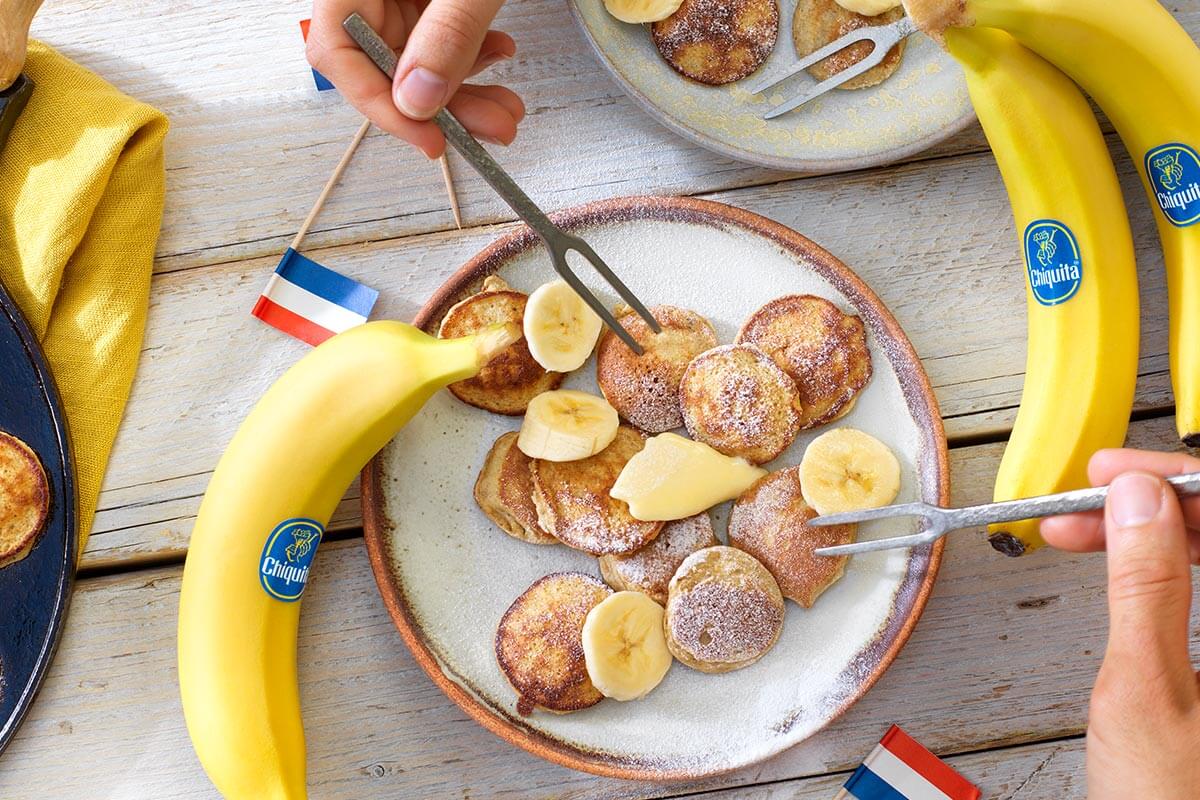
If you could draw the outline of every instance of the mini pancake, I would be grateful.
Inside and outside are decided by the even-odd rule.
[[[617,309],[617,320],[646,351],[639,357],[611,331],[606,329],[600,340],[597,353],[597,380],[602,394],[624,419],[641,430],[654,434],[682,427],[683,419],[679,404],[679,385],[686,368],[695,356],[718,345],[716,333],[709,321],[695,312],[671,306],[656,306],[649,310],[662,327],[662,332],[655,335],[639,315],[626,307]]]
[[[664,606],[667,602],[669,582],[686,557],[703,548],[719,545],[709,514],[706,512],[695,516],[665,523],[657,537],[646,546],[629,555],[608,555],[599,557],[600,574],[612,588],[618,591],[640,591]]]
[[[872,375],[872,359],[863,322],[859,317],[845,313],[827,299],[811,295],[790,295],[771,301],[755,312],[745,324],[737,337],[737,342],[754,344],[769,355],[799,386],[802,407],[801,427],[807,429],[830,422],[847,414],[860,391],[866,386]]]
[[[517,713],[528,715],[537,707],[557,713],[566,713],[589,707],[600,702],[604,697],[592,684],[586,669],[582,640],[582,629],[589,611],[613,592],[594,576],[576,572],[551,573],[536,581],[512,603],[501,619],[496,633],[495,652],[501,670],[518,695]]]
[[[555,544],[558,540],[538,526],[537,510],[532,498],[533,488],[530,467],[532,460],[516,446],[518,432],[509,432],[502,435],[494,444],[488,454],[474,488],[474,497],[481,510],[504,531],[515,538],[535,544]]]
[[[0,566],[6,566],[19,560],[29,553],[45,525],[49,512],[49,483],[39,458],[24,442],[8,433],[0,432]]]
[[[821,594],[843,576],[848,557],[826,557],[813,555],[816,548],[852,543],[856,537],[856,525],[813,527],[807,523],[818,515],[802,497],[798,466],[768,474],[737,499],[731,512],[728,531],[730,545],[751,554],[763,564],[776,580],[783,595],[809,609]]]
[[[481,370],[477,376],[450,385],[448,390],[465,403],[495,413],[507,415],[521,415],[534,396],[558,387],[565,377],[559,373],[547,372],[533,358],[525,341],[521,339],[508,347]],[[482,290],[451,307],[443,319],[438,334],[439,338],[452,338],[469,335],[496,323],[515,322],[521,325],[528,296],[513,290],[502,280],[490,275],[484,282]]]
[[[663,527],[663,522],[644,522],[633,518],[626,503],[611,497],[610,492],[624,465],[645,446],[643,436],[631,427],[621,425],[614,440],[605,450],[589,458],[568,462],[533,461],[532,468],[535,501],[540,526],[568,546],[597,556],[628,553],[640,549],[655,538]]]
[[[896,21],[904,15],[903,8],[898,7],[873,17],[863,16],[845,9],[834,0],[798,0],[793,19],[793,36],[796,52],[802,58],[846,34],[861,27],[886,25]],[[831,55],[809,68],[808,72],[820,82],[852,66],[870,55],[875,47],[871,42],[860,42]],[[898,69],[906,43],[902,41],[890,50],[881,63],[838,87],[842,89],[859,89],[876,85],[887,79]]]
[[[698,551],[687,557],[670,583],[665,622],[668,648],[678,660],[702,672],[717,673],[732,671],[754,663],[773,647],[781,632],[785,613],[783,596],[770,572],[749,554],[731,547],[715,546]]]
[[[803,417],[800,393],[794,381],[762,350],[748,343],[713,348],[694,359],[686,371],[680,385],[680,398],[685,424],[692,437],[727,455],[744,457],[752,463],[761,464],[775,459],[794,441],[800,430]]]
[[[708,85],[720,85],[739,80],[753,73],[767,60],[775,46],[779,25],[779,9],[777,0],[683,0],[682,4],[673,15],[652,25],[652,38],[660,53],[672,68],[684,76]]]

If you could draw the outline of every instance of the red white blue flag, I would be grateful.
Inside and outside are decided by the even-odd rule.
[[[853,798],[857,800],[980,800],[981,791],[894,724],[874,750],[845,784],[838,798]]]
[[[314,68],[310,68],[313,76],[314,82],[318,91],[326,91],[335,89],[335,86],[324,76]],[[306,43],[308,35],[311,19],[304,19],[299,22],[303,39]]]
[[[289,247],[251,312],[262,321],[292,336],[315,346],[336,334],[366,322],[378,297],[378,292],[309,259]]]

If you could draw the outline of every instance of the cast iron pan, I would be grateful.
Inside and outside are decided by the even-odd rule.
[[[0,753],[7,746],[24,718],[44,678],[59,641],[72,586],[78,529],[74,472],[65,417],[53,380],[34,335],[4,288],[0,284],[0,429],[22,439],[40,457],[50,484],[50,513],[43,533],[26,559],[0,569]]]

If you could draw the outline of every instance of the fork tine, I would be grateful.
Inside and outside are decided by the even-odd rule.
[[[644,354],[643,348],[619,322],[610,311],[571,270],[565,259],[565,254],[554,251],[552,262],[555,270],[603,321],[607,327],[615,333],[634,353],[640,356]]]
[[[641,301],[608,266],[587,242],[582,239],[578,239],[572,243],[576,250],[587,259],[592,266],[610,285],[618,294],[624,302],[632,308],[646,323],[655,334],[661,333],[661,326]]]
[[[911,516],[930,518],[934,512],[934,507],[922,502],[910,503],[820,516],[810,520],[807,524],[819,527],[857,523],[880,519]]]
[[[752,94],[760,94],[798,74],[814,64],[858,42],[872,40],[872,31],[868,28],[860,28],[849,32],[789,66],[783,71],[766,77],[750,90]]]
[[[795,97],[773,108],[763,115],[763,119],[767,120],[776,118],[797,108],[860,75],[882,62],[889,50],[877,44],[875,48],[867,57],[848,68],[837,73]]]

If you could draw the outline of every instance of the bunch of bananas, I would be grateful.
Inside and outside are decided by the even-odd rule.
[[[996,501],[1086,487],[1086,460],[1097,449],[1122,445],[1130,415],[1137,372],[1138,314],[1135,262],[1126,213],[1112,162],[1096,122],[1074,79],[1108,115],[1137,164],[1156,216],[1166,266],[1170,301],[1170,361],[1179,435],[1189,446],[1200,446],[1200,185],[1200,94],[1192,85],[1200,71],[1200,49],[1157,0],[903,0],[907,12],[924,31],[939,39],[964,67],[972,100],[1008,188],[1028,271],[1029,338],[1025,390],[995,487]],[[1042,545],[1036,519],[989,530],[993,547],[1017,556]]]

